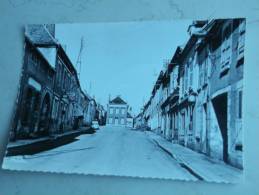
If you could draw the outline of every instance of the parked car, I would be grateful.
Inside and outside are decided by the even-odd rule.
[[[92,121],[92,123],[91,127],[96,130],[99,129],[99,125],[98,121]]]

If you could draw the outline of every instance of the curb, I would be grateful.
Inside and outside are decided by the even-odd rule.
[[[154,139],[152,139],[159,148],[161,149],[174,159],[179,165],[185,169],[191,174],[199,180],[204,181],[205,179],[190,166],[189,165],[189,164],[185,162],[174,154],[167,149],[163,146],[157,141]]]
[[[82,134],[86,134],[91,129],[89,128],[90,129],[79,130],[64,134],[47,137],[46,138],[46,139],[41,140],[30,143],[26,143],[22,145],[7,147],[6,154],[6,156],[27,155],[31,155],[44,151],[58,147],[76,141],[76,137]]]

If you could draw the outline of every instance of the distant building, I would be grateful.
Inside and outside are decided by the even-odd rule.
[[[133,117],[132,116],[128,111],[127,116],[127,122],[126,126],[130,128],[133,128]]]
[[[144,124],[143,119],[143,112],[140,112],[134,119],[134,127],[135,129],[139,129],[143,127],[143,122]]]
[[[101,104],[97,103],[96,112],[96,118],[98,121],[99,125],[105,125],[106,119],[106,112],[104,108]]]
[[[110,101],[109,102],[107,106],[107,113],[106,124],[108,125],[121,126],[125,126],[127,125],[127,121],[128,105],[120,96],[117,96],[117,97]]]

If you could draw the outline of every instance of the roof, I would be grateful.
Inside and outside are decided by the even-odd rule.
[[[109,103],[114,104],[127,104],[121,97],[117,96],[117,97],[110,101]]]
[[[51,35],[47,28],[43,25],[38,24],[36,25],[27,25],[25,28],[25,37],[26,41],[27,41],[34,46],[34,47],[47,62],[50,67],[54,70],[55,70],[56,56],[56,48],[58,44],[54,37]]]
[[[27,35],[34,44],[38,46],[54,46],[58,43],[57,42],[55,39],[49,32],[44,25],[36,24],[30,24],[25,27],[25,35]]]
[[[55,68],[56,58],[56,50],[55,46],[54,48],[47,48],[41,47],[37,47],[38,50],[49,64],[52,68]]]
[[[25,30],[25,37],[29,42],[35,46],[38,51],[44,58],[48,63],[52,69],[55,69],[56,63],[56,56],[58,51],[58,55],[62,58],[62,60],[66,62],[64,63],[67,68],[71,71],[76,80],[78,86],[81,90],[81,87],[76,68],[74,66],[66,52],[62,46],[55,38],[51,33],[47,27],[47,25],[39,24],[29,24],[31,25],[26,25]],[[90,100],[92,99],[86,95],[86,97]]]

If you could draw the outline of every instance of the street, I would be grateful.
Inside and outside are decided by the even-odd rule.
[[[131,130],[124,127],[103,126],[94,134],[81,135],[72,143],[50,150],[33,155],[15,156],[4,158],[3,168],[7,169],[52,172],[77,173],[105,175],[130,176],[137,176],[159,178],[189,180],[198,180],[193,175],[183,168],[170,156],[153,142],[144,132],[140,131]]]

